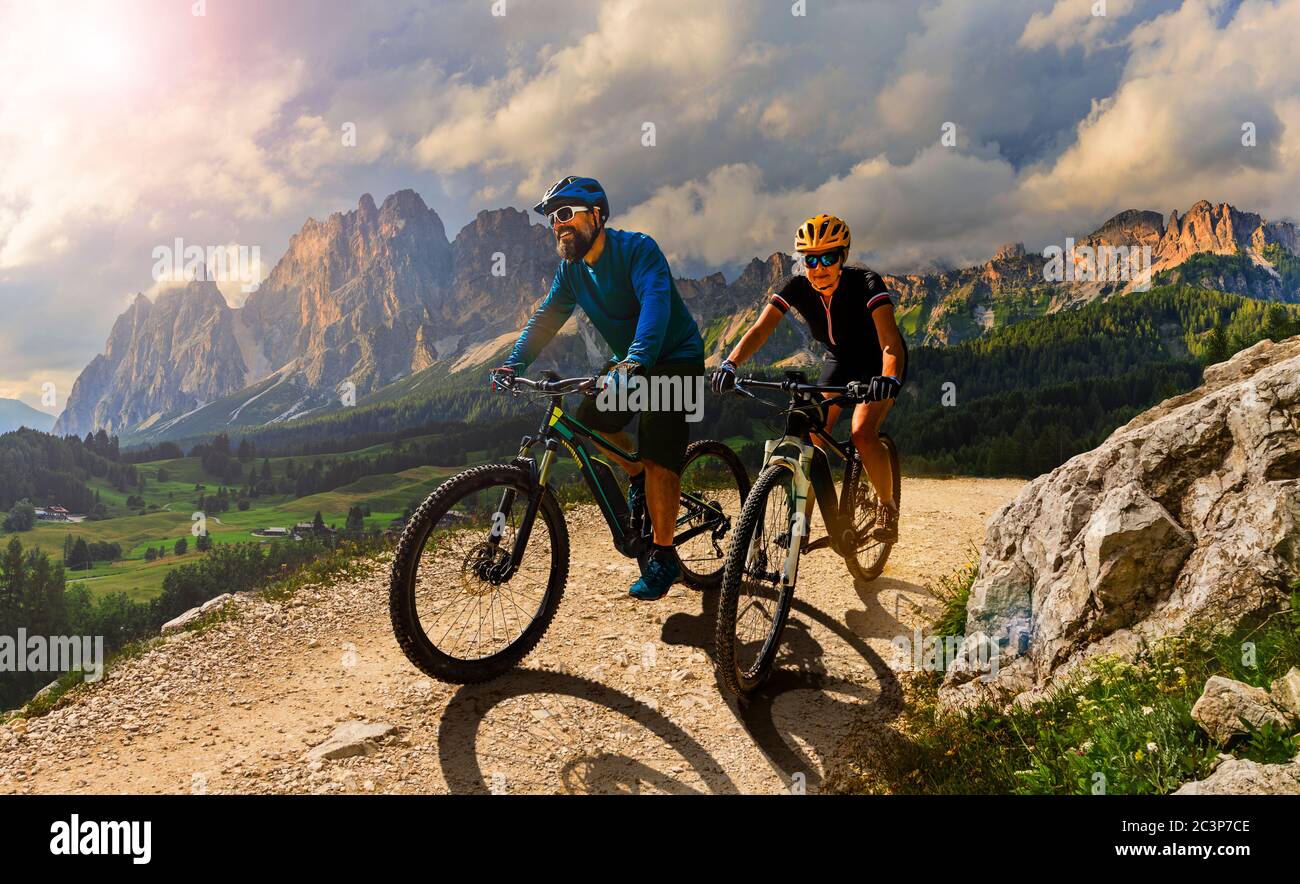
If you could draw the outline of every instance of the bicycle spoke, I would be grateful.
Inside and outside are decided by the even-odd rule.
[[[517,565],[509,581],[495,583],[487,576],[486,568],[504,565],[514,546],[519,524],[527,502],[523,495],[515,495],[509,513],[498,513],[503,498],[502,487],[489,487],[458,501],[434,528],[422,551],[416,584],[416,605],[422,628],[435,647],[452,658],[471,660],[491,656],[512,644],[528,628],[544,601],[550,567],[550,537],[541,518],[534,522],[523,561]],[[494,525],[500,536],[491,541]]]
[[[726,556],[728,539],[739,517],[747,484],[739,485],[736,473],[717,443],[702,442],[696,444],[702,446],[688,460],[682,471],[680,485],[681,504],[674,528],[678,559],[700,586],[720,580]]]
[[[788,483],[769,487],[763,512],[755,528],[748,559],[740,586],[735,623],[735,651],[737,667],[746,674],[753,673],[768,654],[770,647],[779,638],[774,634],[779,624],[783,595],[789,591],[782,584],[782,573],[788,548],[793,539],[793,490]]]

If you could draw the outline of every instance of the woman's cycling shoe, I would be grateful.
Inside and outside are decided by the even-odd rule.
[[[896,543],[898,536],[898,528],[899,510],[897,506],[881,505],[877,511],[878,522],[871,532],[871,539],[885,543]]]

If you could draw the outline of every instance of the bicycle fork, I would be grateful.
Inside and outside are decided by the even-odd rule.
[[[487,575],[493,582],[504,583],[511,579],[523,557],[548,479],[556,457],[557,443],[553,440],[547,440],[542,454],[537,465],[534,484],[522,517],[511,549],[506,559],[491,566]],[[488,544],[494,556],[504,535],[506,519],[515,502],[517,491],[508,487],[503,493],[497,510],[494,514]]]
[[[809,478],[809,468],[813,455],[813,446],[788,436],[778,440],[770,440],[765,443],[764,462],[768,465],[775,463],[786,463],[792,471],[794,479],[794,492],[788,506],[789,520],[789,539],[780,577],[781,587],[786,588],[795,586],[803,541],[808,535],[815,496],[811,493],[812,484]],[[747,571],[752,568],[760,550],[761,537],[755,536],[751,540],[746,563]],[[773,454],[779,446],[797,444],[801,450],[798,457]]]

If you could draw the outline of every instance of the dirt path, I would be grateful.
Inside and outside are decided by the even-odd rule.
[[[710,597],[679,587],[658,603],[636,602],[625,595],[636,565],[613,554],[595,509],[582,506],[569,515],[573,547],[569,586],[550,630],[521,670],[486,685],[460,687],[429,680],[407,662],[393,639],[387,611],[386,561],[377,561],[369,578],[303,591],[283,605],[257,599],[240,603],[236,616],[198,633],[183,633],[116,667],[103,682],[79,691],[74,701],[44,717],[0,728],[0,792],[182,793],[297,792],[775,792],[818,789],[826,764],[852,720],[861,715],[895,716],[900,702],[889,641],[922,622],[934,603],[922,586],[964,564],[991,514],[1024,484],[1014,480],[905,480],[900,543],[880,580],[856,587],[838,557],[822,549],[801,563],[799,589],[777,672],[764,696],[739,714],[721,695],[708,660],[713,618]],[[305,751],[325,739],[339,722],[380,721],[397,727],[374,755],[320,762],[304,761]]]

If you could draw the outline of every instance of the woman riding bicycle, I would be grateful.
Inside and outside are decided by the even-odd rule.
[[[888,287],[877,273],[863,266],[845,266],[851,241],[848,224],[833,215],[820,214],[805,221],[796,232],[795,251],[804,263],[805,274],[789,276],[778,284],[761,314],[712,376],[712,390],[721,394],[735,385],[736,369],[762,347],[791,306],[795,308],[807,324],[813,337],[828,350],[819,383],[825,385],[847,385],[857,382],[868,400],[853,408],[851,436],[883,507],[871,537],[890,544],[897,541],[898,507],[894,499],[891,460],[878,432],[907,376],[907,347],[897,325]],[[826,427],[829,433],[838,419],[840,407],[832,404],[828,409]]]

